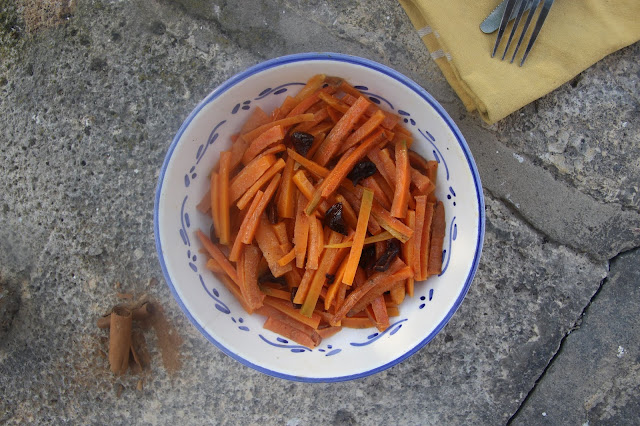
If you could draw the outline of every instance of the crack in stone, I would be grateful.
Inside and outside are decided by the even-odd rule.
[[[589,301],[583,309],[581,313],[569,330],[565,334],[562,338],[557,349],[533,385],[516,410],[508,420],[505,425],[510,425],[515,420],[537,388],[539,384],[544,378],[547,372],[551,367],[556,359],[561,354],[566,341],[570,334],[581,328],[583,320],[591,306],[598,296],[603,288],[609,280],[608,274],[601,282],[598,288],[592,296]],[[640,246],[638,246],[619,253],[608,261],[608,270],[611,271],[611,264],[615,262],[618,257],[628,252],[640,249]]]

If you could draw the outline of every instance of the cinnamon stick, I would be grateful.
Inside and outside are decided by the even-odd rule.
[[[130,309],[120,306],[113,307],[110,317],[109,362],[111,371],[118,375],[125,373],[128,368],[129,356],[131,345],[131,335],[133,315]]]
[[[140,320],[145,319],[150,316],[153,312],[153,305],[148,302],[144,302],[143,304],[131,310],[133,320]],[[97,321],[97,326],[102,329],[109,328],[111,324],[111,318],[112,314],[110,313],[106,315],[101,317]]]

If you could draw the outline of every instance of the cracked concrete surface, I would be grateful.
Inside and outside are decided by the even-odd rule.
[[[104,0],[54,2],[66,10],[32,31],[25,25],[25,8],[39,3],[35,0],[0,0],[0,158],[2,162],[0,223],[0,422],[9,423],[130,423],[302,424],[319,421],[336,424],[635,424],[640,413],[638,326],[638,250],[640,243],[640,97],[640,43],[610,55],[564,86],[490,127],[466,111],[444,79],[397,2],[302,1]],[[392,66],[429,90],[459,125],[476,159],[485,190],[487,226],[482,264],[466,299],[449,324],[430,344],[401,364],[372,377],[346,383],[313,385],[286,382],[249,370],[218,351],[186,320],[163,281],[155,286],[148,278],[161,276],[154,245],[152,225],[153,195],[160,166],[175,131],[197,102],[229,76],[264,59],[302,51],[332,51],[355,54]],[[117,292],[149,295],[163,306],[168,319],[182,337],[183,368],[173,375],[163,367],[156,337],[147,334],[151,365],[142,390],[137,390],[138,376],[112,377],[104,355],[106,335],[93,324],[96,318],[118,301]]]

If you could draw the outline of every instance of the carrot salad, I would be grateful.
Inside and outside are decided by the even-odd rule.
[[[266,316],[264,328],[312,349],[344,327],[387,329],[393,316],[398,316],[403,299],[413,296],[415,283],[441,273],[445,224],[444,205],[435,195],[438,162],[426,160],[411,149],[412,134],[400,124],[400,117],[381,108],[343,79],[320,74],[312,77],[295,96],[289,96],[274,111],[266,112],[256,106],[238,134],[232,136],[232,148],[223,152],[210,172],[210,187],[196,208],[209,217],[214,222],[209,233],[199,229],[196,233],[208,258],[206,265],[217,276],[248,313]]]

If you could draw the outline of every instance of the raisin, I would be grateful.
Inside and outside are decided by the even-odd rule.
[[[356,164],[351,171],[347,176],[351,180],[353,185],[357,185],[361,180],[371,176],[376,173],[377,169],[374,163],[368,160],[364,160]]]
[[[330,285],[334,283],[335,279],[335,275],[334,274],[330,274],[326,273],[325,276],[327,280],[327,284]]]
[[[278,216],[276,203],[272,200],[271,200],[267,206],[266,209],[267,216],[271,224],[276,224],[278,221]]]
[[[396,239],[392,239],[387,242],[386,249],[385,251],[376,262],[374,266],[374,270],[381,272],[385,271],[389,268],[391,263],[398,255],[401,247],[400,242]]]
[[[333,205],[326,211],[324,221],[324,225],[327,226],[334,231],[347,236],[347,229],[344,221],[342,216],[342,212],[343,208],[342,203],[338,202]]]
[[[313,135],[303,132],[293,132],[290,137],[292,141],[294,149],[302,156],[306,156],[311,147],[313,143],[314,139]]]
[[[375,256],[376,254],[375,249],[375,245],[370,244],[365,246],[362,250],[361,255],[359,262],[359,266],[366,270],[370,268],[370,267],[375,261]]]
[[[266,282],[279,284],[282,286],[287,286],[286,281],[284,277],[277,277],[279,278],[274,277],[271,271],[268,271],[258,277],[258,283],[261,284]]]

